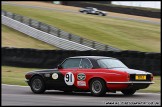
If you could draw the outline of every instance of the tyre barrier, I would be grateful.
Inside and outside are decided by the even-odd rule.
[[[66,50],[40,50],[36,49],[24,48],[3,47],[1,48],[1,52],[2,58],[1,56],[2,65],[15,66],[21,67],[38,68],[47,68],[45,69],[52,68],[56,68],[58,64],[59,64],[66,58],[74,56],[104,56],[117,58],[120,60],[130,68],[134,69],[141,70],[153,73],[153,75],[160,75],[161,73],[161,53],[153,53],[134,51],[129,51],[129,50],[118,52],[108,51],[90,50],[86,51]]]

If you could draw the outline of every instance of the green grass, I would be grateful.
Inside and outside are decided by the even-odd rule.
[[[105,17],[102,17],[94,15],[89,15],[70,13],[54,11],[51,11],[36,9],[22,7],[6,5],[2,5],[2,9],[8,11],[32,18],[45,23],[52,25],[70,33],[75,34],[82,37],[93,40],[116,47],[122,49],[136,50],[140,51],[153,52],[160,52],[160,25],[156,25],[144,23],[139,22],[122,20]]]
[[[27,35],[13,29],[4,25],[2,25],[2,47],[11,47],[24,48],[28,48],[43,49],[48,50],[55,49],[53,50],[58,49],[57,47],[50,45],[44,42],[38,40]]]
[[[2,83],[5,84],[17,85],[21,85],[26,86],[27,84],[25,81],[25,74],[30,71],[34,70],[38,70],[38,68],[25,68],[17,67],[5,66],[1,66],[2,74],[1,79],[2,77]]]
[[[35,70],[41,69],[39,68],[25,68],[17,67],[5,66],[1,66],[2,74],[2,78],[1,76],[2,80],[2,83],[5,84],[20,85],[26,86],[28,84],[24,81],[25,79],[25,74],[30,71]],[[160,80],[161,82],[160,77],[161,76],[154,76],[154,80],[155,84],[150,85],[148,88],[139,90],[137,91],[141,92],[160,92],[160,83],[161,85]]]
[[[160,89],[161,83],[161,77],[159,76],[154,76],[153,82],[154,80],[155,83],[150,85],[148,88],[144,89],[138,90],[138,92],[160,92],[161,88]]]

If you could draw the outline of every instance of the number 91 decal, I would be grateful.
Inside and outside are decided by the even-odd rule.
[[[68,85],[73,85],[74,83],[74,76],[72,72],[69,72],[65,74],[64,79],[65,83]]]

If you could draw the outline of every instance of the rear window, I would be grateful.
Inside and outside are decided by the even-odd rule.
[[[97,60],[98,65],[102,68],[110,68],[108,69],[115,68],[129,68],[127,66],[123,64],[120,60],[114,59],[101,59]]]

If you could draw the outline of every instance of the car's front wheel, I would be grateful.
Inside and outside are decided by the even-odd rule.
[[[95,96],[101,96],[105,95],[106,91],[106,87],[105,82],[101,79],[93,79],[90,83],[90,89],[91,93]]]
[[[127,89],[120,91],[125,95],[129,96],[134,94],[136,91],[135,89]]]
[[[38,94],[46,92],[45,91],[45,84],[43,80],[40,76],[36,76],[32,78],[30,85],[31,89],[33,92]]]

